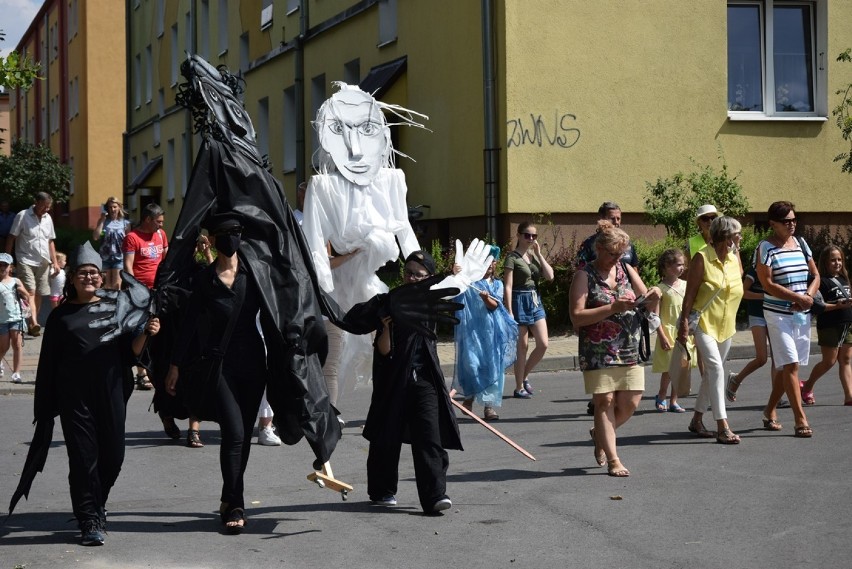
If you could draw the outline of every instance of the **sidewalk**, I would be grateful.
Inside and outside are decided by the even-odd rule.
[[[15,384],[11,382],[11,350],[4,359],[5,374],[0,379],[0,395],[34,393],[35,377],[41,345],[41,337],[34,338],[25,336],[21,372],[23,383]],[[577,352],[577,335],[551,337],[548,349],[542,362],[537,366],[536,371],[557,371],[578,369]],[[754,347],[750,330],[739,330],[734,336],[728,360],[746,360],[754,357]],[[453,342],[440,342],[438,348],[438,353],[444,374],[449,377],[453,375],[455,356],[455,348]],[[819,354],[820,350],[816,343],[816,328],[812,326],[812,335],[811,354]],[[655,340],[652,335],[652,347]],[[513,370],[509,369],[507,373],[511,374]],[[529,343],[534,344],[532,338]]]

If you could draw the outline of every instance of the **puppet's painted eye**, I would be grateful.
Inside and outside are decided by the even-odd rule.
[[[343,127],[340,121],[334,120],[336,121],[330,121],[328,125],[330,130],[335,134],[339,135],[343,134]]]
[[[358,129],[361,134],[365,136],[373,136],[377,134],[381,131],[381,126],[374,122],[366,122],[359,125]]]
[[[243,118],[243,114],[242,110],[239,106],[235,104],[231,104],[231,111],[235,117],[242,119]]]

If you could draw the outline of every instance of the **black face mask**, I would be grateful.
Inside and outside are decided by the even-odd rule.
[[[215,246],[218,252],[228,257],[232,256],[239,248],[241,237],[237,234],[221,234],[215,236]]]

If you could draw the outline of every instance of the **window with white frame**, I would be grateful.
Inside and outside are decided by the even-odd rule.
[[[807,2],[783,0],[766,0],[759,2],[728,2],[727,11],[728,51],[728,112],[732,119],[825,117],[827,112],[825,61],[827,21],[826,2],[822,0]]]

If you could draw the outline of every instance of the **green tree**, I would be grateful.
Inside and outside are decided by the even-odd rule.
[[[63,203],[68,200],[71,175],[70,167],[61,163],[57,157],[45,145],[35,145],[20,139],[12,144],[10,156],[0,156],[0,198],[8,200],[13,209],[23,209],[32,205],[36,192],[45,191],[51,194],[55,203]]]
[[[836,94],[841,95],[841,102],[833,109],[832,113],[836,118],[836,125],[840,130],[843,139],[850,143],[850,151],[838,154],[833,160],[836,162],[842,162],[841,167],[842,172],[852,173],[852,116],[849,115],[852,110],[852,82],[845,87],[836,91]],[[852,62],[852,48],[848,48],[837,57],[837,62]]]
[[[737,217],[745,215],[750,209],[742,187],[728,171],[727,165],[723,160],[720,172],[708,165],[701,165],[692,160],[695,170],[688,173],[679,172],[670,178],[658,178],[655,183],[646,182],[645,209],[648,218],[654,226],[661,225],[666,226],[667,234],[680,242],[687,240],[690,235],[696,232],[694,216],[696,209],[704,204],[714,204],[718,210],[726,215]]]
[[[37,78],[39,78],[40,64],[29,58],[12,51],[6,58],[0,56],[0,87],[7,89],[16,88],[29,89]],[[5,41],[5,33],[0,29],[0,42]]]

